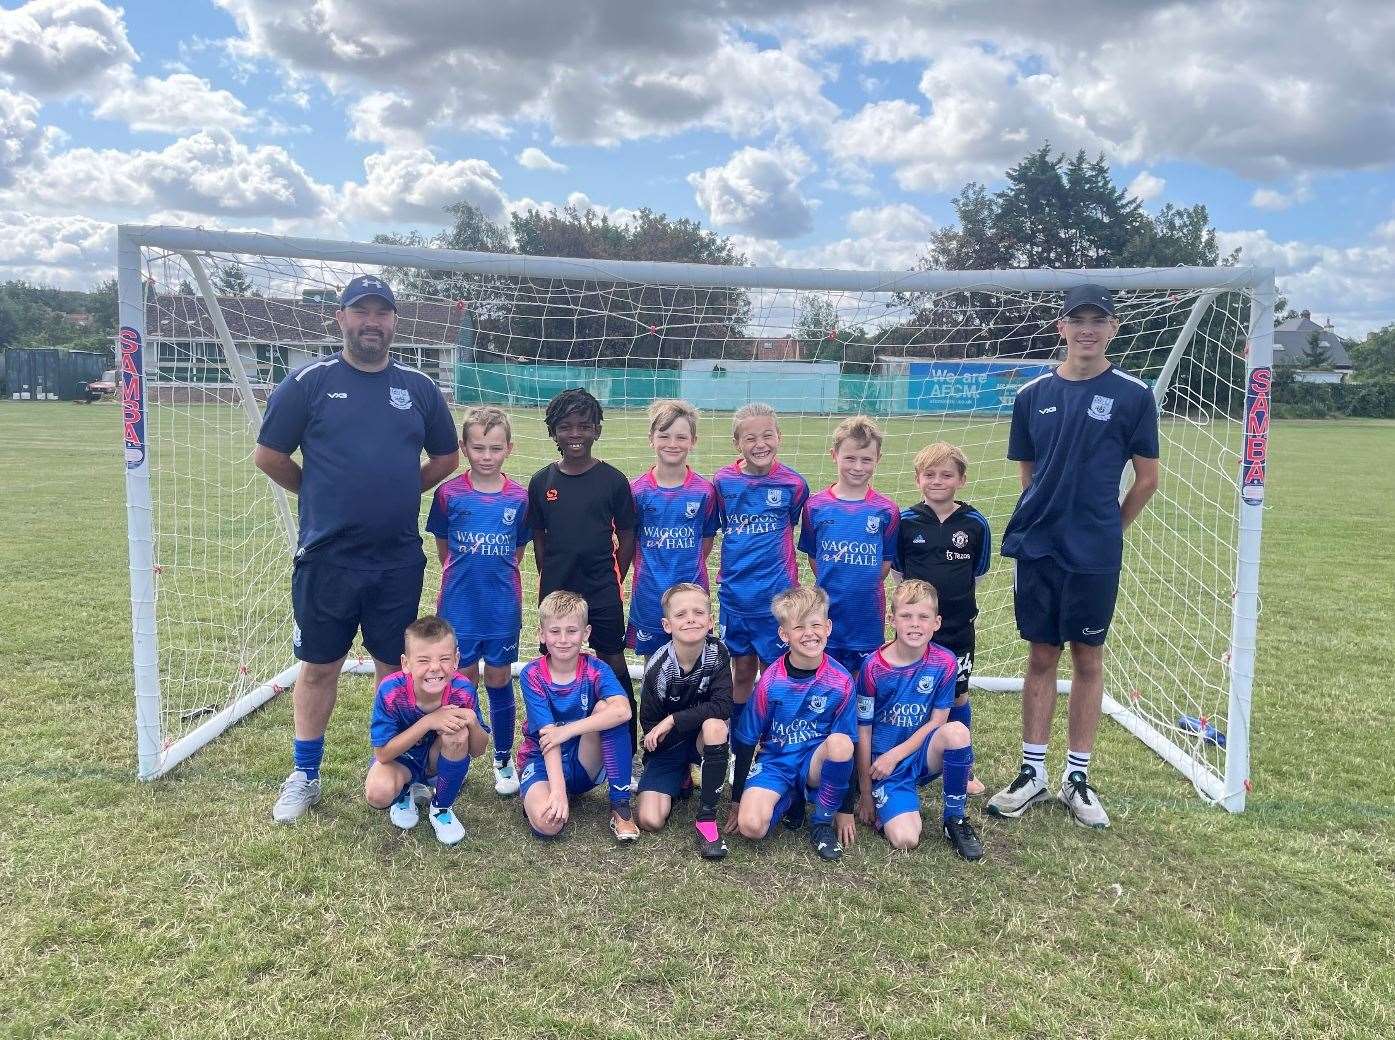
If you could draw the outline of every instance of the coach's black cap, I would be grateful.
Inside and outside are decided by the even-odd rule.
[[[1093,306],[1112,316],[1115,312],[1112,296],[1109,290],[1099,285],[1087,284],[1074,287],[1067,293],[1060,312],[1060,317],[1066,317],[1082,306]]]
[[[340,309],[346,309],[362,298],[370,296],[377,296],[383,299],[392,309],[396,310],[395,298],[389,285],[381,279],[370,275],[355,277],[345,288],[341,296]]]

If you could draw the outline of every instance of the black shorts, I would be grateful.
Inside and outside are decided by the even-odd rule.
[[[933,637],[933,641],[954,653],[958,663],[958,670],[956,684],[956,697],[964,695],[968,692],[969,682],[973,669],[975,649],[975,630],[971,624],[967,629],[961,629],[947,633],[942,629]]]
[[[405,629],[419,614],[425,562],[396,568],[359,570],[311,560],[296,560],[292,577],[292,601],[295,625],[293,641],[296,659],[310,663],[331,663],[346,656],[360,627],[366,649],[376,660],[397,667],[403,654]]]
[[[1066,571],[1050,557],[1027,560],[1017,560],[1014,573],[1014,602],[1016,622],[1021,636],[1026,641],[1060,647],[1069,642],[1092,646],[1104,645],[1116,605],[1119,581],[1119,571],[1101,574]]]

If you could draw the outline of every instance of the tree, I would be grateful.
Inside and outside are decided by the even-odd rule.
[[[834,305],[825,297],[811,294],[800,297],[798,315],[795,325],[795,337],[800,342],[802,356],[811,360],[843,360],[836,337],[837,327],[837,314]],[[831,358],[827,356],[830,350],[838,350],[838,355]]]
[[[219,267],[213,283],[218,295],[237,296],[244,296],[255,295],[254,286],[243,267],[239,262],[234,261]]]
[[[1370,333],[1364,341],[1349,347],[1348,352],[1353,364],[1353,378],[1360,381],[1384,379],[1395,379],[1395,322],[1379,330]]]
[[[1303,362],[1306,367],[1316,369],[1328,367],[1331,359],[1330,350],[1322,343],[1319,332],[1314,332],[1309,335],[1303,354]]]

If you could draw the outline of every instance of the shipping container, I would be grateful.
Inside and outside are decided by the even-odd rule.
[[[84,394],[87,383],[101,379],[108,362],[107,356],[101,353],[50,348],[12,348],[5,352],[3,370],[3,397],[14,401],[37,400],[73,400]]]

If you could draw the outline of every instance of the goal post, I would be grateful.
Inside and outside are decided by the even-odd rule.
[[[400,304],[393,357],[433,376],[452,400],[457,422],[470,404],[498,404],[512,415],[516,450],[509,472],[520,481],[555,455],[542,430],[541,407],[561,388],[586,384],[607,409],[599,454],[634,478],[652,463],[643,408],[657,397],[686,397],[704,413],[693,467],[709,473],[730,460],[730,413],[748,400],[767,400],[781,413],[782,459],[819,487],[832,481],[828,436],[842,416],[865,411],[884,425],[886,437],[877,488],[905,505],[917,498],[910,461],[919,446],[944,438],[966,449],[971,466],[966,497],[988,516],[997,541],[1019,493],[1015,469],[1005,460],[1006,424],[1017,388],[1059,361],[1053,321],[1065,290],[1090,281],[1114,289],[1121,323],[1110,357],[1151,386],[1161,414],[1162,487],[1130,531],[1106,667],[1106,713],[1189,779],[1204,800],[1241,812],[1249,784],[1249,740],[1272,355],[1273,272],[1247,267],[1140,269],[874,272],[614,261],[476,253],[169,227],[118,228],[118,292],[139,776],[155,778],[294,682],[289,587],[296,524],[289,500],[250,463],[266,394],[291,369],[340,346],[333,315],[341,287],[361,272],[389,277]],[[975,686],[1020,691],[1023,654],[1012,619],[1009,565],[996,559],[981,588]],[[525,594],[529,625],[536,617],[532,594]]]

